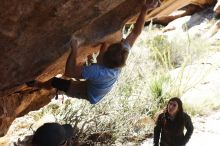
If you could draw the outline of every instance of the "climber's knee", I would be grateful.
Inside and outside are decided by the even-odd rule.
[[[52,87],[62,91],[67,92],[69,88],[71,82],[72,81],[63,79],[55,77],[53,79],[52,77],[51,85]]]
[[[71,81],[70,85],[67,92],[66,91],[67,96],[80,99],[84,99],[89,100],[88,98],[87,91],[87,81]]]

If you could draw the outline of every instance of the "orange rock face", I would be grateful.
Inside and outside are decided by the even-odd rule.
[[[117,0],[113,1],[105,0],[100,1],[96,0],[84,1],[86,0],[77,1],[73,0],[57,1],[50,0],[46,1],[39,1],[14,0],[10,1],[2,1],[0,7],[0,63],[0,118],[0,136],[4,135],[11,122],[13,121],[15,117],[20,116],[31,110],[36,110],[49,102],[47,95],[53,96],[54,92],[44,91],[26,91],[24,84],[25,82],[33,79],[44,80],[63,72],[64,66],[68,53],[68,42],[73,34],[84,38],[87,44],[86,48],[81,48],[83,52],[91,51],[93,44],[102,41],[118,41],[120,38],[119,32],[128,19],[139,12],[141,5],[141,0],[139,3],[135,0]],[[81,61],[80,55],[77,60]]]
[[[220,14],[220,0],[218,0],[214,8],[214,11],[218,14]]]
[[[51,0],[43,1],[11,0],[9,1],[2,1],[0,7],[0,75],[0,136],[3,136],[6,132],[11,123],[16,117],[21,116],[32,110],[36,110],[45,105],[50,101],[50,97],[54,97],[54,91],[38,90],[29,89],[24,86],[24,83],[33,79],[37,79],[43,81],[63,72],[65,63],[68,53],[68,43],[72,35],[84,38],[87,45],[83,48],[80,49],[81,53],[77,58],[78,62],[82,61],[83,54],[92,51],[94,44],[105,41],[110,43],[121,40],[120,31],[126,22],[137,15],[141,7],[142,0],[116,0],[112,1],[106,0],[82,0],[78,1],[74,0],[63,0],[57,1]],[[158,10],[147,18],[155,17],[169,7],[166,7],[162,10]],[[176,5],[165,13],[172,12],[175,8]],[[178,3],[178,8],[181,7],[181,3]],[[185,5],[185,0],[181,0]]]

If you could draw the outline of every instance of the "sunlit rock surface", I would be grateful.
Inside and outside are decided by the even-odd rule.
[[[220,0],[217,0],[217,2],[214,8],[214,11],[218,14],[220,14]]]
[[[136,17],[140,9],[142,0],[117,0],[113,1],[105,0],[93,0],[87,1],[83,0],[79,1],[75,0],[55,1],[51,0],[43,1],[10,0],[12,1],[2,1],[0,7],[0,57],[0,69],[1,73],[0,80],[0,136],[3,136],[7,131],[11,123],[17,116],[21,116],[30,111],[38,109],[48,103],[55,93],[54,91],[38,90],[27,89],[24,85],[25,82],[33,79],[37,79],[43,81],[63,72],[65,63],[68,53],[68,42],[73,34],[85,40],[85,47],[79,49],[79,54],[76,62],[81,63],[84,54],[94,49],[94,44],[104,41],[109,42],[114,42],[120,40],[121,36],[121,30],[124,24]],[[183,7],[191,3],[199,5],[211,4],[214,0],[170,0],[163,1],[159,7],[146,16],[147,20],[167,15],[178,9]]]

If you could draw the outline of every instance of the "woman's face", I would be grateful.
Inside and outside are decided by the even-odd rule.
[[[178,103],[175,101],[170,101],[168,104],[168,112],[171,116],[175,116],[175,115],[178,111]]]

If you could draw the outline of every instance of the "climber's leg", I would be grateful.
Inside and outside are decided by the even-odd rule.
[[[54,77],[54,79],[53,77],[51,81],[50,84],[51,82],[51,87],[55,88],[66,93],[66,95],[74,98],[83,99],[87,99],[87,81],[79,81],[67,80]]]
[[[45,89],[49,90],[53,88],[56,88],[63,91],[67,91],[68,88],[70,84],[70,80],[61,79],[61,78],[54,77],[44,82],[39,81],[35,80],[34,80],[27,82],[26,81],[26,85],[30,87],[34,87],[42,89],[42,88]]]
[[[50,90],[50,89],[54,88],[64,92],[69,96],[71,97],[80,99],[84,99],[88,100],[87,91],[87,81],[74,81],[71,79],[68,80],[55,77],[54,77],[45,82],[35,81],[34,81],[33,85],[30,86],[32,87],[36,87],[38,88]],[[31,82],[33,82],[32,80]]]
[[[87,83],[89,82],[85,81],[75,81],[71,80],[70,85],[66,93],[67,96],[80,99],[84,99],[89,101],[89,98],[87,94]]]

